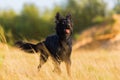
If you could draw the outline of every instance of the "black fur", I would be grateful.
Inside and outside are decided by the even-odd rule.
[[[64,18],[61,17],[59,13],[57,13],[55,17],[56,21],[55,20],[56,26],[56,34],[48,36],[44,41],[37,44],[33,44],[20,41],[15,44],[22,49],[22,50],[33,53],[34,52],[39,52],[41,53],[40,58],[40,63],[38,67],[38,69],[46,62],[49,56],[51,56],[55,63],[55,71],[61,72],[60,71],[60,70],[59,66],[62,61],[64,61],[65,62],[68,75],[70,75],[70,69],[71,61],[70,57],[72,49],[72,40],[71,36],[73,31],[72,21],[71,19],[71,15],[69,14]],[[45,50],[46,47],[47,50]],[[44,46],[45,48],[43,48]]]

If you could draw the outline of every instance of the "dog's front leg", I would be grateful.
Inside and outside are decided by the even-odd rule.
[[[53,63],[55,67],[54,68],[53,72],[55,72],[59,74],[61,74],[60,64],[61,63],[55,60],[53,60]]]
[[[42,53],[40,56],[40,62],[38,66],[38,71],[40,71],[40,69],[45,62],[46,64],[47,58],[48,60],[48,55],[43,52]]]

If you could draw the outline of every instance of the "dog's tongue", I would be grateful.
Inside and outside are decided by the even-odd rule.
[[[70,32],[70,30],[69,29],[65,29],[65,31],[68,35]]]

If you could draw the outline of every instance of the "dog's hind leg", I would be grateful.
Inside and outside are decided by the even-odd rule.
[[[48,55],[43,52],[41,52],[40,58],[40,62],[38,66],[38,71],[39,71],[43,64],[47,61],[48,57]]]
[[[40,61],[38,67],[38,72],[42,66],[47,60],[49,55],[47,54],[44,48],[44,43],[41,42],[36,45],[37,51],[41,52],[40,53]]]

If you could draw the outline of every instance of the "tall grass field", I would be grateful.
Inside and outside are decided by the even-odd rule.
[[[71,68],[71,72],[72,76],[70,77],[68,77],[64,63],[61,64],[60,67],[62,71],[62,73],[58,75],[57,73],[53,72],[54,66],[51,59],[49,59],[47,63],[43,65],[40,71],[38,73],[37,67],[39,63],[39,54],[32,54],[26,53],[12,46],[7,45],[7,42],[4,36],[4,32],[1,27],[0,30],[0,80],[120,80],[120,50],[108,50],[104,49],[88,50],[82,49],[84,50],[79,50],[75,51],[73,50],[71,57],[72,63]]]
[[[62,72],[59,76],[58,74],[53,72],[54,64],[53,66],[52,62],[50,58],[47,63],[43,65],[43,66],[39,72],[37,71],[37,67],[39,63],[39,55],[37,54],[29,54],[12,47],[8,46],[8,48],[4,47],[0,47],[0,80],[120,80],[120,51],[116,51],[112,50],[113,51],[108,51],[103,49],[91,51],[81,50],[83,51],[73,51],[71,58],[72,59],[72,63],[71,70],[72,78],[67,77],[66,68],[63,62],[61,65]],[[4,46],[3,43],[2,46]]]

